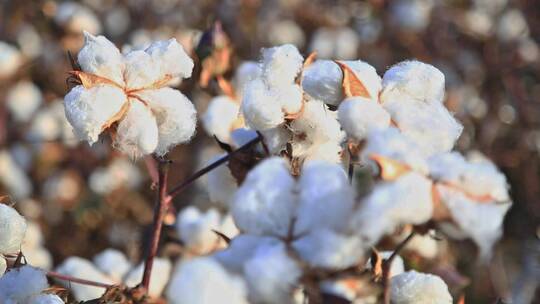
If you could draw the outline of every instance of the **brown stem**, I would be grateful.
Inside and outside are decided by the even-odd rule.
[[[66,275],[51,271],[49,271],[45,274],[49,277],[65,281],[86,285],[104,288],[109,288],[113,286],[115,286],[114,285],[97,282],[78,278]]]
[[[158,196],[154,211],[154,215],[152,235],[145,262],[143,277],[141,283],[142,286],[148,291],[154,259],[156,255],[158,248],[164,218],[168,208],[172,199],[167,193],[168,169],[169,163],[166,161],[160,161],[158,168]]]
[[[168,197],[173,198],[179,194],[186,189],[189,185],[202,176],[209,172],[218,167],[229,160],[233,155],[239,152],[247,149],[253,145],[261,141],[261,136],[253,139],[236,150],[219,159],[206,167],[198,171],[191,176],[186,180],[179,185],[176,186],[168,192]]]
[[[384,260],[382,267],[383,273],[382,272],[383,294],[384,304],[390,304],[390,274],[391,266],[392,262],[399,253],[415,235],[417,233],[413,230],[402,242],[398,244],[398,245],[388,259]]]

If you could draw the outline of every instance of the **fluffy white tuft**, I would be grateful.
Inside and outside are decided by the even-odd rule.
[[[83,48],[79,52],[77,60],[84,72],[94,74],[114,81],[119,84],[123,84],[123,77],[124,61],[122,55],[116,46],[106,38],[103,36],[94,36],[88,32],[84,32],[85,40]]]
[[[119,150],[134,159],[144,155],[149,154],[155,151],[158,144],[158,128],[156,123],[156,119],[150,110],[141,102],[134,100],[130,103],[127,113],[118,125],[116,137],[113,145]]]
[[[370,131],[377,129],[384,129],[389,127],[391,119],[389,113],[377,102],[361,97],[356,97],[352,98],[348,98],[341,103],[338,110],[338,118],[341,125],[348,135],[353,138],[359,140],[366,138]]]
[[[262,70],[264,79],[269,86],[275,88],[293,84],[296,77],[302,67],[304,59],[295,46],[290,44],[283,45],[262,50]]]
[[[155,258],[153,264],[153,273],[158,275],[152,275],[149,284],[149,288],[148,295],[151,297],[159,297],[163,292],[169,280],[171,273],[172,266],[170,261],[165,258]],[[143,276],[144,268],[144,264],[140,263],[137,267],[133,269],[125,276],[124,280],[124,284],[129,287],[134,287],[138,285],[141,281]]]
[[[4,150],[0,150],[0,182],[9,192],[13,196],[18,199],[25,199],[29,197],[32,193],[33,186],[30,179],[24,170],[16,162],[14,156],[17,154],[13,153],[13,157],[9,151]]]
[[[452,303],[452,298],[444,281],[439,277],[435,275],[420,273],[413,271],[409,271],[396,276],[391,279],[391,302],[397,304],[429,304],[433,303],[442,304]]]
[[[114,284],[113,280],[108,277],[97,269],[90,261],[79,257],[70,257],[57,267],[56,271],[62,274],[108,284]],[[58,279],[58,283],[61,284],[72,291],[75,298],[79,301],[86,301],[95,299],[100,297],[104,292],[103,288],[63,281]]]
[[[43,99],[41,91],[34,83],[27,81],[21,81],[11,87],[7,93],[6,100],[6,105],[15,121],[20,122],[28,122],[34,115],[42,103]]]
[[[25,219],[14,209],[4,204],[0,204],[0,254],[12,254],[16,253],[20,250],[25,234],[27,227]]]
[[[240,107],[239,107],[238,103],[227,96],[217,96],[210,101],[207,109],[202,118],[203,127],[207,133],[211,136],[215,135],[220,141],[227,143],[231,143],[231,132],[234,127],[234,122],[238,119]]]
[[[64,304],[64,301],[58,296],[54,294],[41,294],[31,298],[28,304]]]
[[[12,304],[21,303],[26,303],[34,296],[38,295],[45,289],[49,287],[47,281],[44,271],[26,265],[19,268],[12,269],[0,277],[0,303]]]
[[[160,67],[161,75],[169,75],[173,77],[187,78],[191,77],[192,72],[194,65],[193,61],[187,54],[182,46],[174,38],[167,40],[154,42],[145,50],[153,59],[155,64]]]
[[[199,255],[211,252],[218,245],[219,237],[213,230],[220,231],[220,226],[221,218],[219,212],[215,209],[210,209],[203,213],[193,206],[189,206],[181,211],[178,215],[178,219],[176,223],[176,228],[181,239],[185,247],[191,251]]]
[[[282,110],[280,102],[275,97],[266,87],[266,86],[262,80],[258,79],[247,83],[244,89],[244,94],[241,107],[243,115],[246,120],[246,123],[251,127],[257,130],[263,130],[273,128],[284,122],[284,114]]]
[[[124,276],[130,269],[132,266],[125,255],[121,251],[114,249],[109,248],[101,252],[93,257],[93,261],[97,268],[105,274],[111,278],[117,283],[121,283]]]

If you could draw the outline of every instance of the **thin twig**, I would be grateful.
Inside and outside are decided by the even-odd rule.
[[[253,139],[236,150],[219,159],[206,167],[198,171],[191,176],[183,182],[175,187],[169,191],[167,196],[171,199],[179,194],[186,189],[189,185],[202,176],[209,172],[218,167],[229,160],[233,155],[239,152],[247,149],[261,140],[262,138],[258,137]]]
[[[385,259],[382,266],[383,273],[382,276],[383,290],[383,294],[384,304],[390,304],[390,274],[391,266],[392,262],[399,253],[415,235],[417,233],[413,230],[401,243],[399,243],[388,259]]]
[[[49,277],[54,278],[60,280],[91,286],[103,288],[109,288],[114,286],[114,285],[97,282],[84,279],[82,279],[58,273],[58,272],[49,271],[45,274]]]
[[[143,277],[141,283],[142,286],[148,291],[154,259],[157,253],[164,218],[172,198],[167,195],[168,167],[170,162],[166,161],[160,161],[158,168],[158,196],[154,211],[154,217],[152,235],[145,262]]]

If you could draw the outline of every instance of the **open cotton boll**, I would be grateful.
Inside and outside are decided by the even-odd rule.
[[[113,280],[101,272],[88,260],[78,257],[69,257],[60,264],[56,269],[58,273],[79,278],[83,278],[92,281],[108,284],[114,284]],[[97,287],[60,280],[58,280],[58,283],[71,290],[77,301],[85,301],[92,300],[102,296],[105,290],[101,287]]]
[[[385,182],[378,184],[370,194],[365,198],[360,207],[355,213],[351,222],[351,229],[358,234],[371,245],[375,245],[378,240],[386,234],[392,233],[398,226],[408,224],[418,225],[427,222],[431,218],[433,210],[432,195],[432,182],[421,174],[414,172],[406,174],[391,182]]]
[[[31,181],[24,170],[16,163],[12,156],[8,151],[4,150],[0,150],[0,183],[10,192],[8,193],[18,199],[25,199],[29,197],[32,193],[33,187]]]
[[[4,204],[0,204],[0,254],[13,254],[19,251],[26,232],[27,226],[25,219],[14,209]]]
[[[420,148],[425,155],[428,156],[438,153],[450,151],[461,134],[463,127],[442,104],[434,103],[425,103],[417,100],[403,98],[399,100],[385,102],[383,106],[390,114],[393,120],[405,136],[413,140]]]
[[[28,304],[64,304],[64,301],[58,296],[54,294],[41,294],[36,296],[32,297]]]
[[[290,127],[293,132],[298,135],[303,134],[307,137],[307,140],[314,143],[328,141],[340,142],[344,140],[346,134],[341,130],[341,126],[337,120],[335,112],[329,111],[325,104],[318,100],[310,100],[304,104],[304,108],[300,117],[291,122]]]
[[[459,230],[466,236],[470,237],[478,246],[480,250],[480,256],[487,259],[491,253],[492,245],[502,236],[502,226],[505,215],[511,206],[511,203],[501,203],[497,202],[489,203],[475,201],[468,197],[463,192],[439,185],[436,188],[441,200],[448,209],[454,222]]]
[[[156,150],[158,143],[158,129],[156,119],[150,110],[142,103],[138,101],[132,101],[129,106],[127,113],[123,119],[119,123],[115,140],[113,144],[117,149],[126,154],[133,159],[152,153]]]
[[[109,248],[99,253],[93,257],[93,261],[97,268],[109,277],[113,279],[117,283],[121,283],[124,276],[130,270],[132,266],[126,257],[121,251],[114,249]]]
[[[278,128],[273,128],[259,131],[263,137],[265,143],[269,150],[270,154],[278,154],[286,148],[286,144],[291,140],[292,135],[290,131],[284,127],[276,127]]]
[[[54,17],[54,21],[59,25],[63,27],[68,31],[74,33],[82,33],[85,31],[93,34],[97,34],[101,32],[101,25],[99,20],[95,14],[88,8],[75,2],[67,1],[59,4]]]
[[[43,100],[42,94],[39,88],[34,83],[27,81],[21,81],[9,89],[6,98],[6,105],[12,116],[16,122],[26,122],[30,120],[41,104]]]
[[[247,233],[258,235],[263,235],[286,236],[295,213],[296,205],[295,197],[293,192],[295,188],[295,182],[290,173],[286,162],[283,158],[274,157],[265,160],[259,164],[249,172],[244,182],[238,190],[234,198],[232,206],[232,215],[239,229]]]
[[[403,259],[400,255],[396,255],[392,262],[390,266],[389,275],[390,278],[405,272],[405,268]],[[383,252],[379,252],[380,256],[384,260],[388,259],[393,253],[393,251],[381,251]],[[372,263],[371,258],[369,258],[366,263],[366,268],[368,269],[372,269]]]
[[[44,271],[30,266],[25,265],[19,268],[12,269],[0,277],[0,303],[12,304],[21,303],[27,303],[32,297],[41,293],[45,289],[49,287],[46,276]]]
[[[212,304],[217,303],[240,304],[247,304],[248,302],[246,298],[247,294],[245,283],[242,278],[228,273],[218,262],[211,258],[207,257],[202,257],[181,264],[175,271],[173,275],[167,291],[167,298],[171,304]]]
[[[354,139],[361,140],[367,137],[368,133],[372,130],[377,129],[384,129],[389,127],[391,119],[390,118],[390,114],[377,102],[361,97],[354,97],[344,100],[340,105],[338,111],[338,119],[341,125],[347,134]]]
[[[359,263],[363,256],[364,251],[366,247],[358,237],[349,235],[341,234],[328,229],[323,228],[312,231],[308,234],[296,240],[292,244],[293,248],[297,251],[301,258],[313,267],[318,267],[335,270],[343,269]]]
[[[229,168],[226,164],[220,166],[213,170],[208,173],[207,178],[208,186],[207,188],[210,199],[212,202],[224,207],[228,208],[231,204],[233,200],[235,194],[238,188],[238,185],[236,180],[231,173]],[[222,157],[226,155],[224,154],[216,156],[208,163],[212,163]]]
[[[441,304],[447,304],[452,303],[452,298],[444,281],[439,277],[435,275],[420,273],[412,270],[393,277],[391,280],[391,302],[397,304],[430,304],[434,303]]]
[[[283,45],[265,49],[262,50],[262,71],[264,79],[269,86],[273,88],[285,86],[293,84],[297,75],[300,71],[302,67],[304,59],[295,46],[290,44]]]
[[[244,273],[245,279],[248,285],[250,300],[254,303],[274,303],[278,304],[287,303],[292,303],[292,291],[297,285],[302,272],[299,266],[287,253],[287,249],[282,242],[272,246],[259,246],[256,250],[252,258],[247,261],[244,266]]]
[[[190,250],[198,254],[205,254],[210,252],[218,245],[219,237],[213,230],[219,231],[221,219],[219,212],[215,209],[210,209],[203,213],[193,206],[189,206],[181,211],[178,215],[178,219],[176,223],[176,229],[185,247]]]
[[[91,73],[111,80],[119,84],[123,84],[123,80],[124,60],[121,53],[115,45],[103,36],[94,36],[88,32],[84,32],[85,40],[83,48],[79,51],[77,59],[78,62],[84,72]]]
[[[342,157],[343,148],[339,142],[330,141],[323,143],[316,143],[310,147],[306,153],[305,162],[314,161],[323,161],[335,164],[341,163]],[[293,155],[297,155],[296,154],[293,150]]]
[[[75,133],[80,140],[84,140],[91,144],[95,143],[104,126],[115,114],[119,113],[126,102],[126,97],[121,89],[113,86],[105,85],[98,85],[86,90],[81,84],[71,89],[65,97],[64,102],[66,118],[73,127]]]
[[[347,219],[353,211],[354,199],[354,192],[348,181],[347,176],[343,169],[340,165],[329,163],[322,161],[311,161],[304,164],[299,183],[300,194],[298,210],[294,230],[295,235],[303,234],[315,229],[323,227],[337,231],[342,231],[346,229]]]
[[[282,242],[276,238],[264,236],[259,236],[247,234],[239,234],[238,236],[234,237],[229,245],[226,249],[214,253],[212,257],[222,264],[227,270],[240,274],[244,272],[244,266],[247,260],[251,258],[259,247],[264,248],[269,248]]]
[[[244,88],[246,84],[256,79],[261,77],[262,72],[261,67],[257,62],[253,61],[244,61],[237,67],[233,81],[235,87],[238,95],[241,96],[243,95]]]
[[[155,63],[159,66],[162,75],[169,75],[173,77],[187,78],[191,77],[192,72],[194,65],[193,61],[185,51],[183,47],[179,44],[175,38],[154,42],[145,50],[153,58]]]
[[[272,93],[271,94],[264,83],[259,79],[247,83],[244,89],[244,94],[241,106],[242,112],[247,124],[251,127],[257,130],[263,130],[273,128],[284,122],[284,114],[282,111],[282,106]]]
[[[301,87],[295,84],[291,85],[283,85],[277,89],[273,89],[272,92],[276,97],[276,98],[281,105],[283,111],[288,114],[294,114],[298,112],[302,109],[303,101],[303,93]]]
[[[368,163],[374,155],[385,157],[404,164],[416,171],[426,174],[428,173],[428,165],[426,160],[423,155],[414,142],[401,134],[397,128],[388,128],[386,129],[377,129],[372,131],[368,136],[366,145],[361,153],[361,158],[364,163]]]
[[[403,99],[412,99],[427,103],[441,104],[444,96],[445,82],[444,74],[440,70],[433,66],[419,61],[403,61],[393,66],[384,73],[383,80],[383,87],[380,98],[383,104],[387,102],[398,102]]]
[[[17,69],[22,65],[23,59],[21,53],[13,46],[3,41],[0,41],[0,78],[4,78],[10,76],[17,71]]]
[[[169,280],[171,274],[172,266],[171,262],[165,258],[155,258],[153,262],[153,273],[157,275],[152,276],[150,280],[149,285],[148,296],[158,298],[163,292]],[[144,269],[144,263],[140,263],[137,267],[133,269],[125,276],[124,281],[125,285],[132,288],[138,285],[141,281],[143,277]]]
[[[124,74],[124,78],[127,86],[131,89],[136,89],[148,87],[160,80],[162,76],[159,66],[154,61],[150,55],[144,51],[140,50],[136,50],[130,52],[124,56],[125,67]]]
[[[158,144],[155,153],[159,155],[164,155],[176,145],[189,141],[195,133],[196,125],[196,112],[195,108],[189,99],[179,91],[166,87],[156,90],[145,90],[138,94],[143,100],[148,102],[157,123],[159,133]]]
[[[203,127],[207,133],[211,136],[215,135],[220,141],[227,143],[231,142],[230,136],[234,126],[234,122],[238,119],[240,107],[238,103],[227,96],[222,95],[215,97],[209,102],[208,107],[202,118]]]
[[[463,190],[467,193],[480,197],[488,195],[492,201],[502,202],[506,202],[510,200],[506,178],[495,166],[491,161],[481,161],[471,162],[466,160],[458,151],[436,155],[429,159],[430,174],[435,180],[445,182],[457,187]]]

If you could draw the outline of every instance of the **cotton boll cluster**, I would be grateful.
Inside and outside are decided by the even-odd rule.
[[[11,303],[47,304],[61,304],[65,303],[57,296],[43,293],[49,287],[44,271],[28,266],[22,266],[22,267],[12,269],[0,277],[0,302],[8,304]]]
[[[92,10],[85,6],[76,2],[67,1],[58,5],[54,19],[55,22],[70,33],[81,34],[86,31],[92,34],[99,34],[101,31],[101,24],[99,20]]]
[[[106,167],[97,168],[89,177],[89,187],[95,192],[103,195],[122,188],[131,189],[135,189],[140,185],[143,180],[142,174],[137,166],[132,162],[124,158],[116,158]]]
[[[189,100],[180,92],[166,86],[173,77],[190,78],[193,67],[192,61],[175,39],[155,42],[143,51],[134,51],[122,56],[117,48],[103,36],[96,37],[85,32],[85,44],[79,53],[78,61],[84,71],[74,74],[83,84],[73,88],[65,97],[64,101],[66,114],[78,137],[92,144],[97,141],[99,135],[114,124],[118,123],[114,145],[121,151],[133,158],[152,153],[163,155],[176,145],[189,140],[194,133],[196,124],[195,109]]]
[[[436,155],[430,159],[430,174],[437,181],[436,187],[440,200],[449,211],[451,219],[464,236],[470,237],[478,244],[482,256],[488,256],[493,245],[502,234],[502,222],[506,213],[511,205],[506,179],[491,162],[484,160],[468,161],[457,152]]]
[[[23,57],[17,48],[3,41],[0,41],[0,78],[5,78],[9,77],[14,74],[23,63]]]
[[[392,303],[401,304],[409,304],[448,303],[452,303],[452,298],[444,281],[439,277],[434,275],[421,273],[414,271],[409,271],[396,276],[391,279],[391,299]]]
[[[27,263],[33,266],[48,270],[52,267],[52,257],[48,250],[44,246],[43,241],[43,237],[40,226],[34,222],[28,222],[26,231],[24,239],[22,243],[21,250],[24,256]]]
[[[0,183],[7,189],[9,194],[18,199],[23,199],[27,198],[31,195],[33,188],[32,184],[25,171],[18,165],[10,152],[5,150],[0,150]]]
[[[29,121],[40,106],[43,100],[42,94],[39,88],[31,82],[27,81],[22,81],[11,87],[6,96],[6,104],[13,118],[17,122],[25,122]]]

